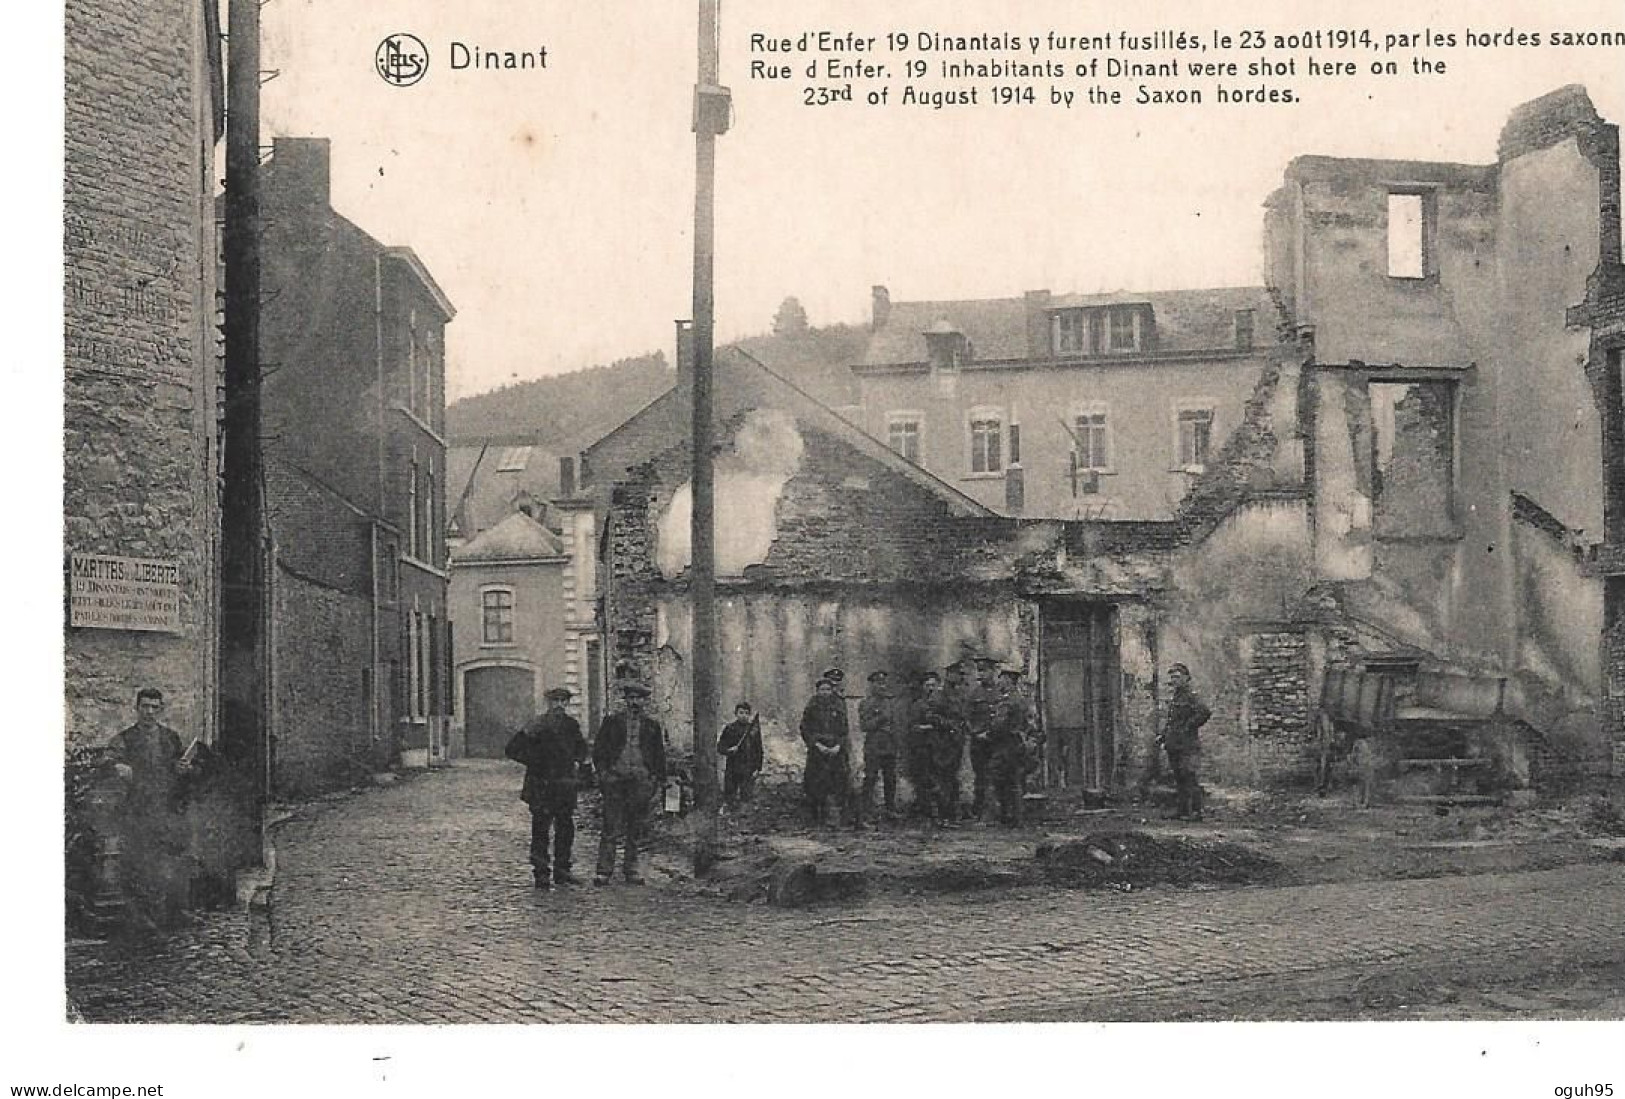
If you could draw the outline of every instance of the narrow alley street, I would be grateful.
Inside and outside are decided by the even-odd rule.
[[[1625,959],[1625,864],[1596,863],[1535,872],[1399,881],[1201,891],[1162,889],[1130,893],[1032,888],[935,897],[878,897],[864,903],[790,910],[700,896],[669,861],[655,860],[648,885],[533,891],[524,861],[527,823],[511,764],[467,760],[410,782],[316,803],[276,830],[278,869],[269,934],[239,914],[210,913],[200,928],[134,952],[107,943],[70,941],[66,963],[70,1011],[86,1021],[355,1023],[1071,1020],[1228,1017],[1244,1002],[1250,1017],[1347,1017],[1329,1004],[1328,990],[1378,986],[1389,978],[1427,987],[1505,984],[1526,973],[1618,972]],[[577,868],[589,870],[598,837],[590,822],[577,838]],[[1621,1002],[1586,1000],[1604,1017]]]

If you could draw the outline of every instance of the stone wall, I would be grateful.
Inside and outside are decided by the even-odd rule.
[[[371,600],[294,575],[283,566],[275,575],[275,705],[271,746],[273,795],[286,800],[349,785],[385,761],[374,757],[368,708],[372,688],[367,679],[372,623]]]
[[[209,62],[210,33],[204,8],[187,0],[112,7],[83,0],[69,0],[65,8],[64,319],[64,550],[173,560],[181,566],[180,628],[177,633],[70,627],[64,642],[69,743],[98,744],[132,720],[135,690],[150,684],[166,691],[169,722],[186,737],[213,735],[218,588],[216,248],[212,196],[216,83]]]

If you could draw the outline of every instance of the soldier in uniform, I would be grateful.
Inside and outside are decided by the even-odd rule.
[[[928,671],[920,677],[919,692],[907,707],[905,742],[907,775],[914,790],[913,813],[928,820],[936,817],[935,774],[932,765],[932,745],[935,727],[944,709],[941,678],[935,671]]]
[[[1000,824],[1020,824],[1024,780],[1029,767],[1029,743],[1030,721],[1028,703],[1019,688],[1021,673],[1013,668],[999,672],[998,700],[993,709],[989,735],[989,776],[998,806]]]
[[[594,885],[607,885],[613,874],[617,845],[624,840],[624,875],[628,884],[643,884],[637,865],[639,849],[656,792],[663,788],[666,778],[666,757],[663,728],[643,713],[650,690],[636,682],[626,682],[622,688],[624,710],[605,717],[592,744],[592,761],[598,775],[602,801],[603,822]]]
[[[861,814],[871,809],[876,784],[883,781],[884,804],[886,815],[891,818],[896,812],[897,769],[899,749],[899,732],[896,726],[896,699],[890,690],[888,672],[876,669],[868,677],[869,693],[859,705],[859,725],[863,734],[864,778],[857,811]]]
[[[991,739],[995,710],[1002,700],[1000,689],[995,679],[998,664],[992,657],[983,655],[974,659],[978,679],[965,690],[966,723],[969,736],[969,753],[973,776],[972,817],[979,820],[983,818],[990,779],[990,764],[993,750]]]
[[[942,695],[949,716],[945,727],[938,730],[933,741],[933,768],[940,820],[945,823],[957,822],[960,815],[961,773],[966,735],[969,727],[970,699],[970,686],[967,681],[968,662],[962,658],[946,666],[947,680]]]
[[[545,691],[546,711],[534,718],[510,739],[504,751],[507,757],[526,766],[521,798],[529,807],[532,822],[529,855],[536,889],[549,889],[552,884],[577,885],[581,882],[571,873],[577,794],[578,769],[590,766],[588,746],[577,721],[563,709],[573,695],[567,688],[555,687]],[[552,836],[551,876],[549,861],[549,832]]]
[[[1175,663],[1169,667],[1168,679],[1172,687],[1172,696],[1164,711],[1162,737],[1176,784],[1176,818],[1202,820],[1201,792],[1198,777],[1200,756],[1199,729],[1210,719],[1211,711],[1192,690],[1190,672],[1183,663]]]
[[[824,673],[815,686],[815,694],[805,707],[800,724],[800,734],[807,748],[807,760],[804,775],[804,789],[812,822],[816,825],[824,822],[826,803],[833,796],[840,810],[846,807],[849,795],[849,729],[845,700],[838,691],[845,675],[836,669]]]

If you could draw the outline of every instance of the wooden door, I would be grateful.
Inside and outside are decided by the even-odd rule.
[[[502,758],[503,750],[511,736],[537,713],[534,694],[534,674],[531,669],[515,667],[488,667],[468,670],[465,681],[466,755],[476,758]]]
[[[1110,604],[1059,600],[1042,607],[1042,694],[1047,742],[1047,775],[1050,785],[1078,786],[1090,789],[1109,789],[1113,779],[1115,718],[1117,703],[1118,659],[1115,610]]]

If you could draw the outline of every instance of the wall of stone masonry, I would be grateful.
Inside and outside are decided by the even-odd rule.
[[[1311,648],[1307,634],[1299,629],[1257,631],[1246,638],[1243,647],[1247,657],[1246,678],[1245,724],[1257,784],[1305,783],[1313,777],[1318,757],[1309,689]]]
[[[68,0],[65,8],[64,321],[64,550],[179,561],[181,579],[180,630],[172,633],[69,627],[65,640],[67,739],[74,745],[98,744],[132,720],[135,691],[148,684],[164,689],[170,706],[166,720],[186,737],[213,735],[218,574],[216,252],[213,199],[214,96],[205,10],[190,0],[157,0],[132,6]]]

